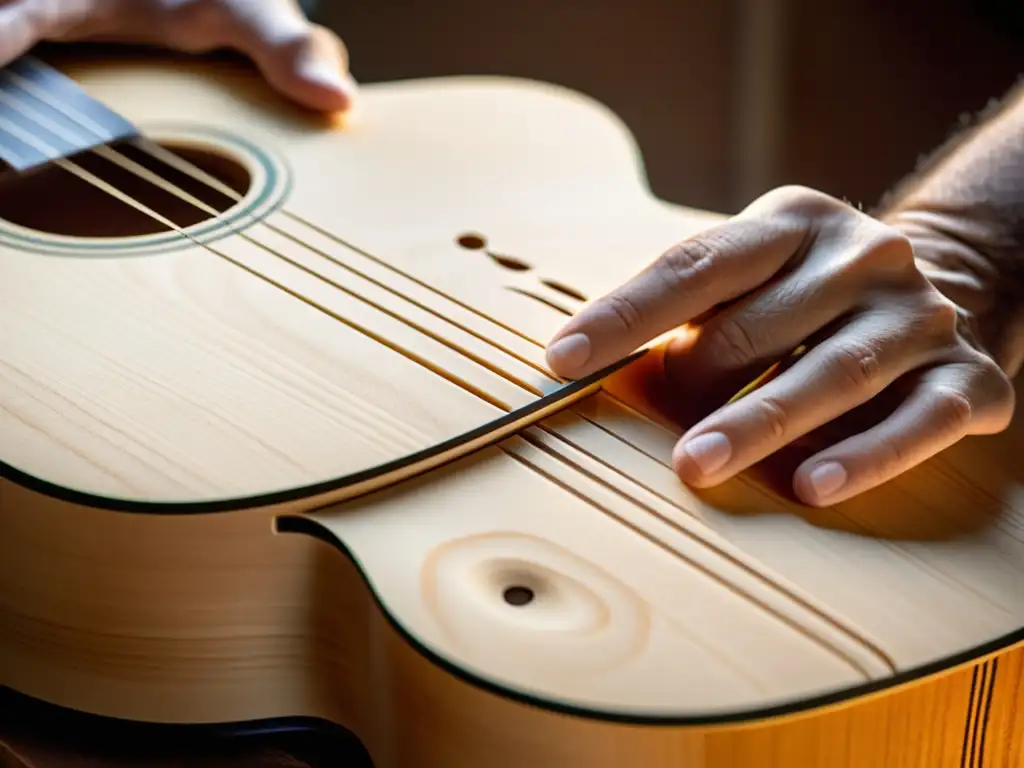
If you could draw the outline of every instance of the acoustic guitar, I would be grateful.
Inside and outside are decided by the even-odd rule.
[[[759,467],[712,491],[692,492],[671,472],[671,448],[683,429],[648,407],[635,384],[657,355],[656,344],[583,382],[561,382],[544,365],[544,343],[584,302],[628,278],[672,243],[722,218],[657,200],[646,186],[641,155],[623,123],[599,104],[560,87],[501,77],[457,77],[366,86],[360,113],[344,120],[312,116],[277,98],[243,65],[180,58],[56,52],[19,59],[0,74],[0,370],[0,684],[50,704],[104,717],[185,727],[232,722],[260,728],[304,718],[350,730],[379,768],[549,768],[642,765],[646,768],[1019,768],[1024,765],[1024,469],[1022,417],[1000,436],[966,440],[879,489],[829,509],[806,509]]]

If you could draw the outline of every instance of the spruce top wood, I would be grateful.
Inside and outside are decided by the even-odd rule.
[[[622,123],[600,105],[558,87],[504,78],[454,78],[368,86],[357,118],[333,126],[276,100],[248,71],[215,63],[111,57],[51,59],[98,100],[139,128],[146,142],[108,145],[4,179],[0,189],[0,460],[0,683],[57,704],[128,719],[195,724],[311,715],[351,728],[381,766],[612,765],[626,753],[649,765],[828,765],[855,738],[866,765],[957,766],[962,756],[1009,768],[1024,747],[1012,726],[1012,703],[1024,684],[1024,475],[1021,418],[1002,436],[964,442],[883,488],[831,509],[807,510],[752,472],[709,493],[691,493],[671,473],[670,453],[679,429],[655,420],[629,394],[625,372],[571,391],[545,369],[542,345],[581,302],[619,283],[671,243],[720,217],[655,200],[646,187],[638,150]],[[412,476],[384,473],[357,495],[321,485],[425,451],[530,407],[514,432]]]

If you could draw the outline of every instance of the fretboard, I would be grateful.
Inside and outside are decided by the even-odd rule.
[[[0,159],[18,171],[24,171],[104,144],[139,135],[134,125],[89,95],[71,79],[33,57],[25,56],[0,69]]]

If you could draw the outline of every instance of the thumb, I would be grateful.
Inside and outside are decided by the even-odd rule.
[[[346,111],[353,106],[358,88],[348,71],[347,51],[341,40],[330,31],[308,21],[294,0],[264,0],[260,2],[228,4],[231,12],[227,43],[252,59],[272,87],[289,97],[313,109],[332,111]]]

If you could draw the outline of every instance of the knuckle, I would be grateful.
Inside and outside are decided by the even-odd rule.
[[[962,312],[956,304],[936,291],[931,291],[924,303],[924,308],[930,318],[938,328],[955,333],[965,318]]]
[[[872,345],[856,342],[845,342],[834,350],[831,360],[835,376],[848,388],[873,390],[878,380],[881,368],[879,357],[877,352]]]
[[[891,227],[883,224],[871,224],[869,230],[863,236],[856,263],[861,267],[886,273],[910,274],[917,275],[913,245],[907,236]]]
[[[773,441],[780,442],[784,440],[788,431],[790,421],[787,411],[777,399],[772,397],[762,397],[757,402],[757,417],[764,426]]]
[[[675,290],[684,285],[690,290],[698,290],[714,260],[717,250],[702,237],[682,242],[667,251],[655,264],[659,278],[671,289]]]
[[[871,238],[874,246],[877,250],[890,252],[899,257],[912,259],[914,252],[912,242],[906,234],[888,225],[879,223],[875,227]]]
[[[948,345],[956,342],[961,336],[961,332],[967,320],[959,308],[951,301],[936,292],[932,292],[923,301],[920,308],[920,313],[923,317],[923,324],[931,336],[941,345]]]
[[[821,191],[800,185],[792,184],[778,187],[764,194],[758,202],[763,205],[767,205],[780,211],[812,216],[830,214],[844,206],[840,201]]]
[[[624,330],[631,332],[639,329],[643,324],[643,316],[636,303],[628,297],[618,293],[610,293],[605,300],[605,305],[616,318]]]
[[[933,405],[933,416],[936,421],[936,425],[945,435],[958,435],[965,434],[972,420],[974,410],[970,399],[963,393],[950,387],[943,386],[934,388],[931,394]]]
[[[862,299],[870,295],[871,289],[875,283],[871,268],[866,268],[865,260],[860,253],[856,253],[851,257],[844,255],[837,257],[831,264],[825,265],[829,275],[824,279],[834,281],[836,285],[842,285],[846,286],[850,295]]]
[[[965,339],[963,332],[965,319],[960,308],[929,286],[923,291],[908,295],[890,294],[886,299],[893,314],[893,322],[898,331],[899,338],[916,351],[929,353],[956,352],[963,347]]]

